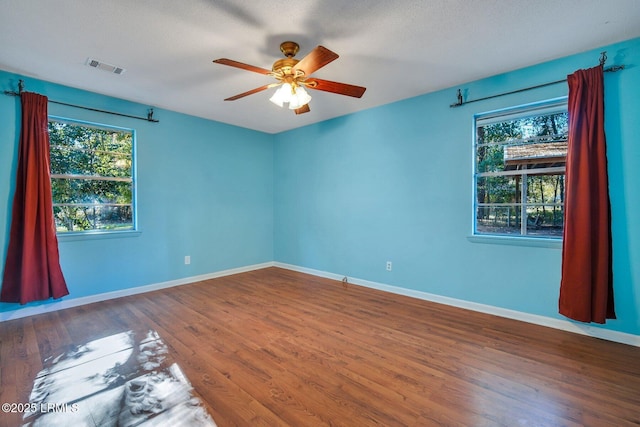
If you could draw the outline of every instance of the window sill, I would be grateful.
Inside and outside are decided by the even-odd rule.
[[[87,232],[67,233],[57,234],[57,238],[59,242],[64,242],[84,240],[129,238],[138,237],[142,234],[141,231],[135,230],[131,230],[127,231],[107,231]]]
[[[523,237],[500,236],[494,235],[471,235],[466,237],[470,242],[475,243],[506,245],[518,246],[539,247],[557,249],[562,249],[562,239]]]

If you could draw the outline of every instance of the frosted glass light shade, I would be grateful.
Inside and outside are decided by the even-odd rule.
[[[278,88],[270,99],[271,102],[280,107],[283,107],[284,102],[289,102],[292,95],[292,89],[290,83],[284,83]]]
[[[307,104],[312,98],[306,91],[302,86],[298,86],[295,90],[295,93],[291,95],[291,98],[289,102],[289,109],[297,109]]]

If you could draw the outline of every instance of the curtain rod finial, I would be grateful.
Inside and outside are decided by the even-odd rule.
[[[450,105],[450,107],[456,107],[460,106],[464,104],[463,96],[461,90],[462,89],[458,89],[456,97],[457,97],[457,102],[453,104]]]
[[[601,66],[605,66],[604,65],[606,62],[607,58],[606,51],[602,51],[604,52],[601,52],[600,60],[599,61]]]

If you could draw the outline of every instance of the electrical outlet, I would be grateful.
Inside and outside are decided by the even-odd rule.
[[[188,255],[184,257],[184,263],[185,265],[189,265],[191,262],[190,256]]]
[[[386,270],[388,271],[392,271],[392,263],[391,261],[387,261],[386,264]]]

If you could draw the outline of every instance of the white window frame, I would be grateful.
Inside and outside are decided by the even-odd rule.
[[[126,132],[131,134],[132,141],[132,145],[130,157],[131,161],[131,177],[125,177],[102,176],[90,175],[60,174],[51,174],[50,179],[80,179],[102,181],[110,181],[131,182],[131,201],[132,225],[130,228],[120,229],[91,229],[85,230],[63,231],[57,232],[57,236],[63,240],[73,240],[76,238],[99,237],[129,237],[139,235],[138,225],[137,204],[136,165],[136,133],[134,129],[105,124],[86,121],[51,115],[48,115],[48,122],[56,122],[85,127],[120,132]],[[120,204],[106,203],[90,204],[76,203],[77,206],[120,206]],[[54,199],[53,204],[54,207],[68,205],[65,203],[56,203]]]
[[[565,166],[532,169],[527,173],[527,169],[495,172],[478,172],[477,148],[478,150],[477,131],[479,126],[503,122],[513,119],[535,115],[542,115],[563,112],[567,112],[567,96],[555,99],[487,112],[474,115],[473,124],[472,153],[472,163],[473,171],[472,184],[473,188],[472,195],[473,199],[472,206],[472,234],[469,239],[474,242],[499,243],[520,245],[521,244],[537,246],[561,247],[562,236],[532,236],[528,233],[526,206],[535,206],[537,203],[527,203],[527,176],[534,175],[560,173],[565,174]],[[487,206],[511,208],[519,204],[521,229],[519,234],[479,232],[477,223],[479,206],[478,199],[478,178],[490,176],[521,176],[521,194],[524,195],[520,203],[487,204]],[[538,205],[549,205],[549,203],[539,203]]]

